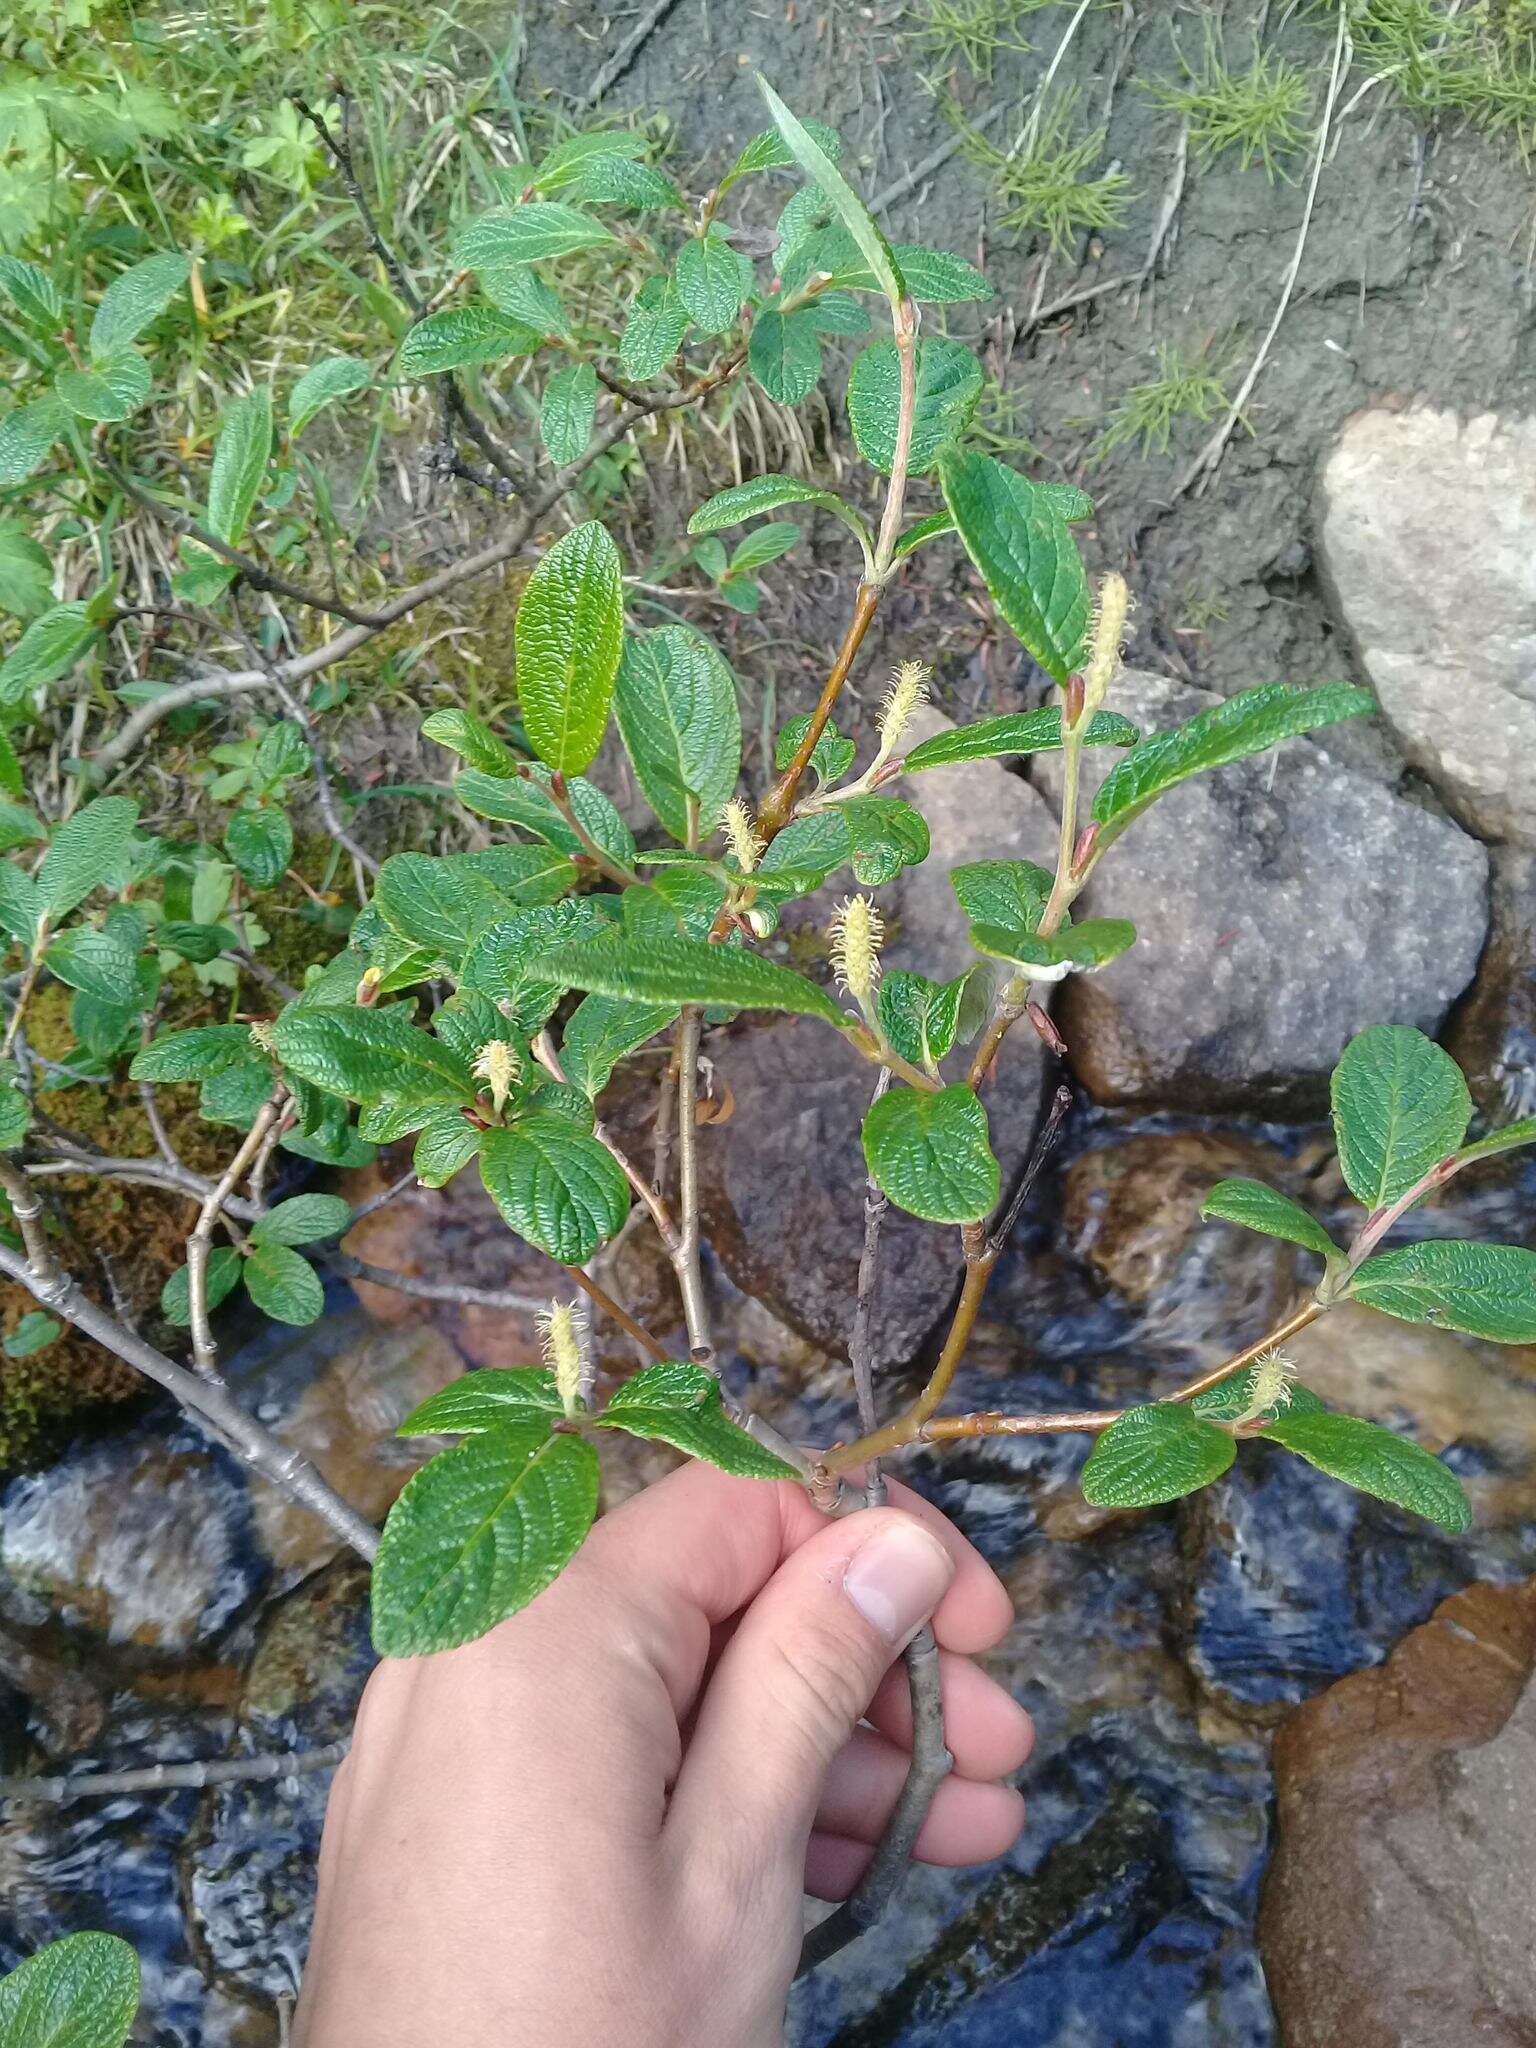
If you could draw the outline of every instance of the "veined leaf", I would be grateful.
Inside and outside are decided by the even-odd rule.
[[[130,1068],[130,1078],[155,1083],[172,1083],[206,1079],[252,1058],[253,1046],[248,1027],[238,1024],[195,1027],[160,1033],[137,1053]]]
[[[1196,1415],[1183,1403],[1156,1403],[1133,1408],[1099,1436],[1080,1477],[1084,1497],[1094,1505],[1117,1508],[1145,1507],[1177,1499],[1208,1485],[1232,1466],[1236,1448],[1232,1436]]]
[[[1536,1343],[1536,1252],[1509,1246],[1437,1238],[1375,1254],[1360,1267],[1348,1289],[1354,1299],[1402,1320],[1450,1328],[1501,1343]]]
[[[781,138],[808,179],[826,198],[854,240],[895,313],[904,295],[904,286],[889,244],[867,209],[812,132],[792,113],[759,73],[758,83]]]
[[[628,375],[639,380],[657,377],[680,348],[691,318],[670,278],[651,277],[642,286],[629,312],[619,343],[619,361]]]
[[[1331,1084],[1332,1115],[1341,1169],[1351,1192],[1370,1210],[1389,1206],[1461,1145],[1472,1116],[1472,1102],[1463,1074],[1452,1058],[1424,1034],[1410,1027],[1380,1026],[1363,1031],[1350,1042],[1334,1071]]]
[[[552,463],[558,468],[578,460],[587,450],[595,424],[598,392],[596,370],[587,362],[575,362],[551,375],[544,386],[539,419],[541,439]]]
[[[644,795],[669,835],[682,842],[689,837],[690,798],[696,827],[709,830],[736,786],[741,759],[741,727],[734,677],[714,646],[691,627],[673,625],[641,637],[626,637],[616,683],[615,706],[620,733]]]
[[[934,1222],[957,1223],[982,1219],[996,1206],[1000,1191],[1000,1168],[990,1146],[986,1112],[971,1087],[959,1083],[933,1093],[897,1087],[872,1104],[863,1121],[863,1148],[870,1173],[891,1200],[910,1213]]]
[[[1493,1131],[1474,1143],[1462,1147],[1458,1155],[1462,1161],[1473,1162],[1536,1143],[1536,1117],[1527,1117]]]
[[[0,423],[0,486],[18,485],[30,479],[66,430],[69,415],[64,405],[54,396],[50,395],[13,410]]]
[[[190,272],[190,259],[184,254],[168,252],[154,255],[123,272],[109,285],[96,310],[89,334],[89,353],[98,364],[126,347],[155,320],[186,282]]]
[[[208,495],[208,523],[214,534],[230,544],[238,543],[245,531],[266,476],[272,441],[272,410],[270,389],[260,385],[227,407],[214,452]]]
[[[1453,1533],[1465,1530],[1471,1523],[1471,1508],[1460,1482],[1448,1468],[1420,1446],[1384,1428],[1357,1418],[1314,1412],[1284,1413],[1263,1431],[1264,1440],[1274,1442],[1351,1487],[1401,1507]]]
[[[599,750],[605,730],[622,648],[623,608],[621,569],[617,548],[604,526],[593,520],[564,535],[544,555],[527,583],[518,609],[515,652],[517,689],[524,725],[536,753],[555,771],[571,774],[585,769]]]
[[[776,128],[761,132],[751,139],[722,183],[723,189],[749,173],[771,169],[796,167],[796,156]],[[835,129],[814,120],[803,124],[826,155],[835,161],[842,155],[842,142]]]
[[[1006,715],[936,734],[913,747],[903,761],[907,773],[976,759],[1059,750],[1062,745],[1060,706],[1051,705],[1030,713]],[[1139,729],[1118,714],[1102,711],[1093,715],[1084,734],[1084,745],[1132,746],[1140,739]]]
[[[969,933],[978,950],[989,956],[1011,960],[1049,979],[1059,979],[1066,971],[1092,971],[1110,963],[1135,943],[1136,929],[1128,920],[1098,919],[1067,926],[1049,938],[1012,929],[973,923]]]
[[[528,201],[514,207],[491,211],[467,222],[459,229],[453,244],[453,260],[457,267],[476,271],[514,263],[530,263],[558,257],[614,240],[609,230],[593,216],[562,202]]]
[[[513,1231],[563,1265],[583,1264],[621,1227],[629,1207],[629,1186],[620,1168],[602,1145],[564,1118],[547,1112],[534,1112],[509,1127],[485,1132],[480,1149],[480,1177],[505,1221]]]
[[[988,861],[962,864],[951,870],[950,880],[961,908],[970,923],[1034,934],[1050,898],[1054,878],[1049,870],[1028,861]]]
[[[643,157],[650,146],[644,136],[633,131],[618,129],[575,134],[558,143],[542,158],[525,181],[538,191],[547,194],[568,188],[579,181],[594,159],[614,155],[635,159]]]
[[[565,339],[573,338],[568,314],[560,298],[530,266],[519,264],[507,264],[482,270],[479,274],[480,289],[500,312],[542,336]]]
[[[78,601],[52,606],[32,621],[0,664],[0,705],[18,705],[31,691],[45,686],[71,671],[100,635],[101,627],[92,617],[89,604]]]
[[[535,958],[533,968],[571,987],[642,1002],[717,1004],[817,1016],[841,1027],[845,1020],[830,996],[807,978],[746,950],[687,939],[651,940],[640,946],[618,935],[556,948]]]
[[[585,203],[617,205],[642,210],[661,208],[682,208],[685,203],[675,184],[653,165],[615,154],[606,154],[594,158],[583,167],[570,187],[574,196]]]
[[[413,1026],[409,1004],[372,1009],[331,1007],[306,1008],[293,1003],[279,1015],[272,1028],[274,1052],[284,1067],[299,1078],[353,1101],[372,1102],[410,1091],[414,1100],[445,1106],[472,1101],[477,1089],[465,1063],[440,1041]]]
[[[823,366],[823,353],[816,316],[809,308],[782,314],[772,305],[758,314],[749,342],[748,367],[756,382],[775,403],[792,406],[802,403],[815,390]]]
[[[86,804],[56,831],[35,877],[43,908],[54,921],[68,914],[96,888],[118,880],[138,818],[138,803],[129,797],[100,797]]]
[[[407,1484],[386,1523],[372,1578],[373,1637],[382,1656],[410,1656],[448,1649],[475,1639],[526,1605],[556,1577],[579,1548],[597,1512],[599,1468],[592,1446],[573,1434],[551,1435],[548,1419],[538,1416],[472,1438],[430,1460]]]
[[[1341,1257],[1340,1249],[1306,1209],[1266,1184],[1249,1177],[1223,1179],[1213,1188],[1200,1208],[1201,1217],[1221,1219],[1306,1248],[1331,1261]]]
[[[13,1077],[0,1080],[0,1150],[11,1150],[20,1144],[31,1125],[32,1119],[30,1104]]]
[[[690,535],[713,533],[790,504],[811,503],[845,516],[848,510],[834,494],[799,479],[779,474],[764,474],[715,494],[694,512],[687,525]]]
[[[1000,614],[1035,660],[1058,682],[1064,684],[1083,658],[1090,611],[1088,587],[1080,555],[1060,511],[1042,489],[990,457],[953,448],[940,450],[937,467],[948,511]]]
[[[289,396],[288,406],[290,435],[296,439],[321,410],[368,387],[372,379],[368,364],[356,357],[340,355],[318,361],[297,380]]]
[[[692,322],[706,335],[717,335],[729,328],[735,319],[745,297],[747,282],[741,258],[731,244],[718,234],[711,232],[685,240],[675,259],[673,277],[677,299]]]
[[[543,343],[541,334],[487,305],[475,304],[445,307],[411,325],[400,346],[398,361],[401,376],[412,379],[501,360],[516,354],[532,353]]]
[[[917,245],[896,244],[893,252],[900,275],[910,296],[918,302],[948,304],[990,299],[996,294],[980,270],[954,254]]]
[[[491,776],[516,776],[518,769],[517,757],[484,721],[459,708],[453,707],[433,712],[424,720],[421,728],[422,736],[457,753],[469,766]]]
[[[253,1244],[295,1246],[341,1235],[349,1228],[352,1218],[351,1205],[339,1196],[316,1193],[299,1195],[278,1203],[255,1223],[249,1238]]]
[[[375,883],[373,900],[387,924],[403,938],[447,961],[456,972],[461,971],[467,951],[480,934],[510,915],[513,905],[491,881],[473,871],[454,870],[438,857],[408,853],[390,856],[381,867]]]
[[[637,1437],[665,1442],[693,1457],[702,1459],[736,1476],[782,1479],[797,1478],[795,1468],[769,1451],[725,1413],[719,1380],[696,1362],[662,1361],[642,1369],[616,1391],[603,1413],[595,1419],[596,1426],[623,1430]]]
[[[210,1249],[205,1274],[205,1300],[210,1312],[232,1293],[241,1280],[243,1263],[241,1256],[233,1247],[220,1245]],[[173,1273],[165,1283],[160,1296],[160,1310],[166,1321],[179,1328],[188,1328],[191,1322],[189,1269],[184,1266]]]
[[[47,551],[19,526],[0,523],[0,609],[29,620],[47,611],[53,604],[53,566]]]
[[[293,858],[294,842],[292,827],[285,813],[274,805],[241,807],[233,814],[226,829],[225,846],[239,873],[254,889],[271,888],[285,873]]]
[[[880,981],[877,1006],[878,1021],[889,1042],[902,1057],[925,1068],[934,1068],[949,1052],[956,1037],[969,971],[941,986],[911,971],[891,970]]]
[[[54,387],[58,397],[73,414],[93,422],[114,422],[127,419],[147,402],[151,388],[151,374],[146,360],[130,346],[93,360],[87,369],[62,366],[55,374]]]
[[[500,777],[467,768],[454,779],[454,793],[467,809],[487,819],[516,825],[542,839],[569,858],[585,853],[581,842],[548,794],[549,770],[541,765],[516,777]],[[633,865],[636,850],[633,836],[609,800],[587,779],[575,775],[567,781],[567,799],[582,827],[603,851],[622,865]]]
[[[1146,737],[1112,771],[1096,793],[1092,817],[1101,827],[1101,844],[1116,836],[1159,795],[1196,773],[1267,751],[1284,739],[1374,710],[1374,701],[1366,691],[1340,684],[1302,690],[1278,683],[1247,691],[1212,707],[1180,727]]]
[[[904,559],[929,540],[954,531],[954,523],[947,509],[914,522],[899,538],[894,549],[894,560]]]
[[[487,1368],[469,1371],[416,1407],[395,1430],[399,1437],[441,1434],[478,1435],[539,1416],[562,1416],[565,1408],[552,1372],[542,1368],[503,1369]]]
[[[439,1188],[445,1185],[479,1153],[482,1131],[466,1121],[458,1108],[433,1112],[420,1127],[413,1153],[413,1171],[424,1186]]]
[[[840,781],[852,765],[857,751],[855,742],[844,737],[833,720],[828,719],[812,750],[809,764],[820,786],[830,786]],[[810,724],[810,714],[805,714],[790,720],[780,731],[775,741],[775,768],[782,772],[790,766]],[[818,815],[835,815],[811,813],[804,823]],[[851,836],[847,846],[851,852]]]
[[[313,1267],[300,1253],[282,1244],[265,1242],[254,1245],[244,1264],[243,1275],[248,1295],[272,1319],[295,1326],[305,1326],[319,1319],[324,1307],[323,1287]]]
[[[85,1932],[59,1939],[25,1961],[0,1981],[0,2043],[5,2048],[124,2048],[138,2009],[141,1981],[137,1957],[127,1942],[107,1933]]]
[[[604,995],[587,994],[578,1005],[565,1026],[561,1047],[561,1063],[570,1081],[594,1099],[606,1085],[617,1062],[671,1024],[679,1014],[677,1005],[629,1001]]]
[[[911,475],[924,475],[933,467],[941,447],[956,439],[970,421],[984,384],[981,365],[972,352],[961,344],[938,336],[916,343],[915,402],[908,465]],[[847,398],[850,427],[862,456],[883,474],[890,475],[895,457],[900,411],[900,355],[895,340],[888,338],[874,342],[855,359],[850,373]]]
[[[50,276],[35,264],[10,254],[0,254],[0,288],[23,317],[51,336],[62,325],[64,314],[62,297]]]

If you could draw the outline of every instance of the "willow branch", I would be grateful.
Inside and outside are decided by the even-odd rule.
[[[597,1281],[582,1267],[572,1265],[564,1269],[575,1284],[609,1317],[657,1361],[666,1361],[671,1355],[669,1349],[636,1319]]]
[[[210,1382],[218,1382],[216,1343],[212,1332],[207,1299],[207,1274],[214,1228],[228,1200],[278,1122],[287,1089],[280,1089],[261,1108],[221,1179],[214,1185],[204,1201],[186,1247],[190,1328],[194,1369]]]
[[[689,1338],[691,1358],[714,1371],[716,1361],[701,1274],[697,1126],[697,1071],[702,1032],[702,1011],[694,1004],[683,1008],[677,1034],[678,1087],[678,1139],[680,1202],[679,1244],[674,1259]]]
[[[312,1750],[271,1755],[152,1766],[121,1771],[83,1772],[68,1775],[0,1778],[0,1801],[62,1804],[81,1799],[106,1798],[166,1791],[194,1790],[239,1783],[283,1781],[335,1768],[344,1760],[352,1742],[349,1737]]]

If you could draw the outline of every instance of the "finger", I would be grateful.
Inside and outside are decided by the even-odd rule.
[[[803,1884],[806,1892],[822,1900],[839,1901],[847,1897],[862,1879],[875,1850],[870,1843],[817,1826],[807,1844]],[[1016,1823],[1008,1840],[999,1847],[990,1848],[985,1855],[945,1855],[942,1839],[931,1853],[929,1844],[921,1837],[916,1852],[919,1859],[934,1865],[957,1867],[1006,1854],[1019,1830]]]
[[[871,1730],[858,1730],[830,1766],[815,1817],[815,1829],[872,1844],[881,1838],[900,1797],[910,1762],[909,1755]],[[1023,1823],[1023,1800],[1014,1788],[995,1782],[982,1783],[951,1775],[938,1786],[913,1852],[920,1860],[946,1864],[981,1862],[1004,1853],[1016,1838]]]
[[[744,1855],[799,1872],[826,1771],[866,1710],[887,1668],[941,1603],[957,1572],[953,1554],[922,1523],[906,1513],[888,1508],[863,1512],[824,1526],[794,1552],[744,1614],[700,1704],[692,1740],[676,1785],[666,1830],[681,1847],[738,1867]]]
[[[945,1736],[958,1775],[978,1781],[1006,1778],[1026,1761],[1034,1745],[1034,1727],[1029,1715],[1005,1689],[968,1659],[940,1651],[940,1670]],[[904,1665],[897,1665],[883,1678],[865,1718],[904,1753],[910,1755],[912,1740],[911,1693]]]
[[[948,1517],[916,1491],[896,1481],[888,1481],[889,1503],[913,1515],[945,1543],[956,1562],[956,1578],[934,1618],[935,1635],[943,1648],[967,1655],[993,1648],[1014,1624],[1012,1600],[994,1571]]]

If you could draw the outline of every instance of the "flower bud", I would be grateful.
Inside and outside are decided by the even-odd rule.
[[[720,821],[730,850],[744,876],[753,873],[764,850],[763,842],[757,832],[748,806],[740,797],[732,797],[724,807]]]
[[[487,1083],[494,1111],[499,1114],[505,1103],[511,1088],[521,1073],[522,1060],[515,1048],[504,1040],[491,1040],[483,1047],[473,1063],[472,1070],[474,1077]]]
[[[830,931],[833,964],[839,983],[862,1007],[872,1000],[880,971],[878,953],[884,937],[883,920],[869,897],[859,893],[844,902],[832,920]]]
[[[1093,627],[1091,654],[1083,673],[1083,707],[1081,717],[1087,719],[1103,704],[1110,686],[1120,666],[1122,645],[1130,604],[1130,593],[1124,577],[1110,571],[1101,583]]]
[[[574,1305],[556,1300],[538,1318],[545,1364],[552,1373],[567,1416],[573,1416],[585,1392],[587,1330]]]
[[[885,758],[895,751],[916,710],[927,701],[931,669],[921,662],[910,660],[899,664],[893,672],[890,684],[878,717],[881,757]]]

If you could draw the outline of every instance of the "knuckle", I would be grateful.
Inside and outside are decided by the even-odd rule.
[[[825,1762],[840,1748],[866,1706],[871,1683],[856,1652],[844,1636],[827,1627],[801,1627],[793,1636],[776,1641],[765,1675],[765,1686],[770,1702],[790,1728],[798,1730],[815,1756]]]

